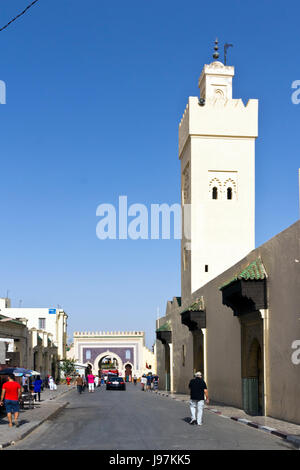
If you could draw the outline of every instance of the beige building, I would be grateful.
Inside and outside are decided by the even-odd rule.
[[[132,376],[137,375],[139,378],[143,373],[156,372],[156,359],[154,354],[145,345],[145,332],[133,331],[131,332],[75,332],[73,336],[73,344],[70,350],[67,354],[69,359],[75,359],[75,361],[91,367],[94,374],[98,375],[103,368],[108,363],[112,364],[112,368],[118,369],[119,373],[124,376]]]
[[[0,364],[10,367],[21,367],[37,371],[44,377],[49,374],[57,377],[58,373],[57,347],[53,344],[53,335],[42,330],[38,330],[34,328],[28,329],[28,323],[27,319],[21,318],[17,320],[6,316],[0,315]]]
[[[29,354],[30,342],[30,336],[26,325],[26,321],[15,320],[0,314],[0,364],[10,367],[17,367],[21,366],[28,369],[30,362]]]
[[[39,332],[39,336],[44,338],[47,334],[57,349],[58,353],[58,359],[61,360],[65,359],[66,355],[67,333],[67,320],[68,316],[62,309],[42,308],[12,308],[11,306],[10,299],[4,298],[0,298],[0,314],[16,319],[21,318],[26,319],[28,329],[34,329]],[[43,340],[43,344],[45,345],[47,341]],[[32,338],[35,338],[34,333]]]
[[[182,202],[191,204],[190,218],[184,214],[185,222],[190,228],[182,243],[181,263],[182,281],[181,297],[175,297],[167,304],[166,315],[157,321],[157,364],[161,388],[180,393],[188,393],[188,384],[195,371],[202,370],[212,400],[241,408],[253,415],[266,415],[296,423],[300,423],[300,252],[300,221],[254,250],[254,144],[257,133],[257,100],[250,100],[246,106],[239,100],[232,100],[231,86],[234,69],[217,62],[204,67],[200,80],[200,95],[205,101],[198,104],[198,99],[191,97],[179,130],[179,152],[182,168]]]

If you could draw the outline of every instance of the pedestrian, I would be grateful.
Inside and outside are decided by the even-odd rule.
[[[84,382],[82,377],[78,374],[77,379],[76,377],[76,382],[78,393],[81,394],[83,390],[83,388]]]
[[[147,379],[145,373],[141,378],[141,387],[142,391],[146,391],[146,389]]]
[[[151,389],[152,375],[153,374],[148,374],[146,380],[147,378],[147,390],[150,390]]]
[[[86,380],[85,375],[83,375],[81,376],[83,383],[82,391],[85,391],[86,385]]]
[[[19,426],[18,422],[19,410],[19,400],[21,396],[22,389],[20,384],[15,381],[14,375],[8,375],[8,381],[3,384],[2,388],[0,405],[2,406],[5,397],[5,406],[9,423],[9,427],[13,427],[12,418],[12,412],[14,415],[14,421],[17,428]]]
[[[99,383],[99,378],[100,377],[96,376],[94,378],[94,384],[96,388],[98,387]]]
[[[158,389],[159,378],[157,374],[155,376],[154,374],[153,381],[153,389],[156,390]]]
[[[66,379],[67,385],[70,386],[71,378],[72,377],[67,376]]]
[[[137,377],[135,374],[133,378],[134,385],[137,385]]]
[[[52,376],[49,376],[49,384],[50,390],[55,390],[55,385],[56,385]]]
[[[38,400],[40,403],[41,399],[41,393],[42,383],[43,383],[39,375],[38,375],[35,381],[34,382],[34,387],[33,391],[38,394]]]
[[[190,403],[191,419],[190,424],[194,424],[201,425],[203,424],[203,418],[204,400],[205,398],[208,405],[209,401],[207,386],[205,382],[202,377],[202,373],[196,371],[195,378],[191,380],[189,384],[190,392]]]
[[[89,392],[93,393],[94,391],[94,375],[91,373],[89,373],[87,377],[88,383]]]
[[[23,390],[26,394],[29,390],[28,389],[28,379],[24,374],[22,377],[22,384]]]

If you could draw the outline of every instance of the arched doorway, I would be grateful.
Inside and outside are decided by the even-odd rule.
[[[108,351],[105,352],[100,354],[95,360],[94,365],[94,369],[96,372],[97,370],[99,375],[105,375],[106,370],[107,371],[112,370],[118,371],[119,374],[123,369],[123,364],[121,358],[116,354],[108,350]]]
[[[253,388],[252,392],[256,395],[253,399],[257,405],[257,410],[258,414],[262,414],[263,408],[263,381],[264,383],[263,371],[262,354],[261,347],[259,341],[255,338],[252,342],[249,353],[248,362],[248,371],[247,375],[249,380],[253,382]]]
[[[264,363],[263,340],[263,321],[259,311],[241,315],[239,318],[241,325],[241,350],[242,380],[242,396],[243,408],[245,412],[251,415],[262,415],[265,413],[264,404]]]
[[[125,381],[127,382],[131,382],[132,380],[132,365],[129,363],[128,362],[125,366]]]

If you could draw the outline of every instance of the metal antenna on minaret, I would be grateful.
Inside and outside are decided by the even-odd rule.
[[[213,57],[216,61],[219,57],[219,55],[218,48],[219,50],[218,43],[218,38],[216,38],[215,43],[214,49],[215,51],[213,55]]]
[[[227,51],[229,47],[233,47],[233,44],[225,43],[224,48],[224,65],[226,65],[227,53]]]

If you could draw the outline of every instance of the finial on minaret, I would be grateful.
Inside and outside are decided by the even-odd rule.
[[[214,49],[215,51],[213,55],[213,57],[216,61],[219,57],[219,55],[218,48],[219,50],[218,43],[218,38],[216,38],[215,43]]]

